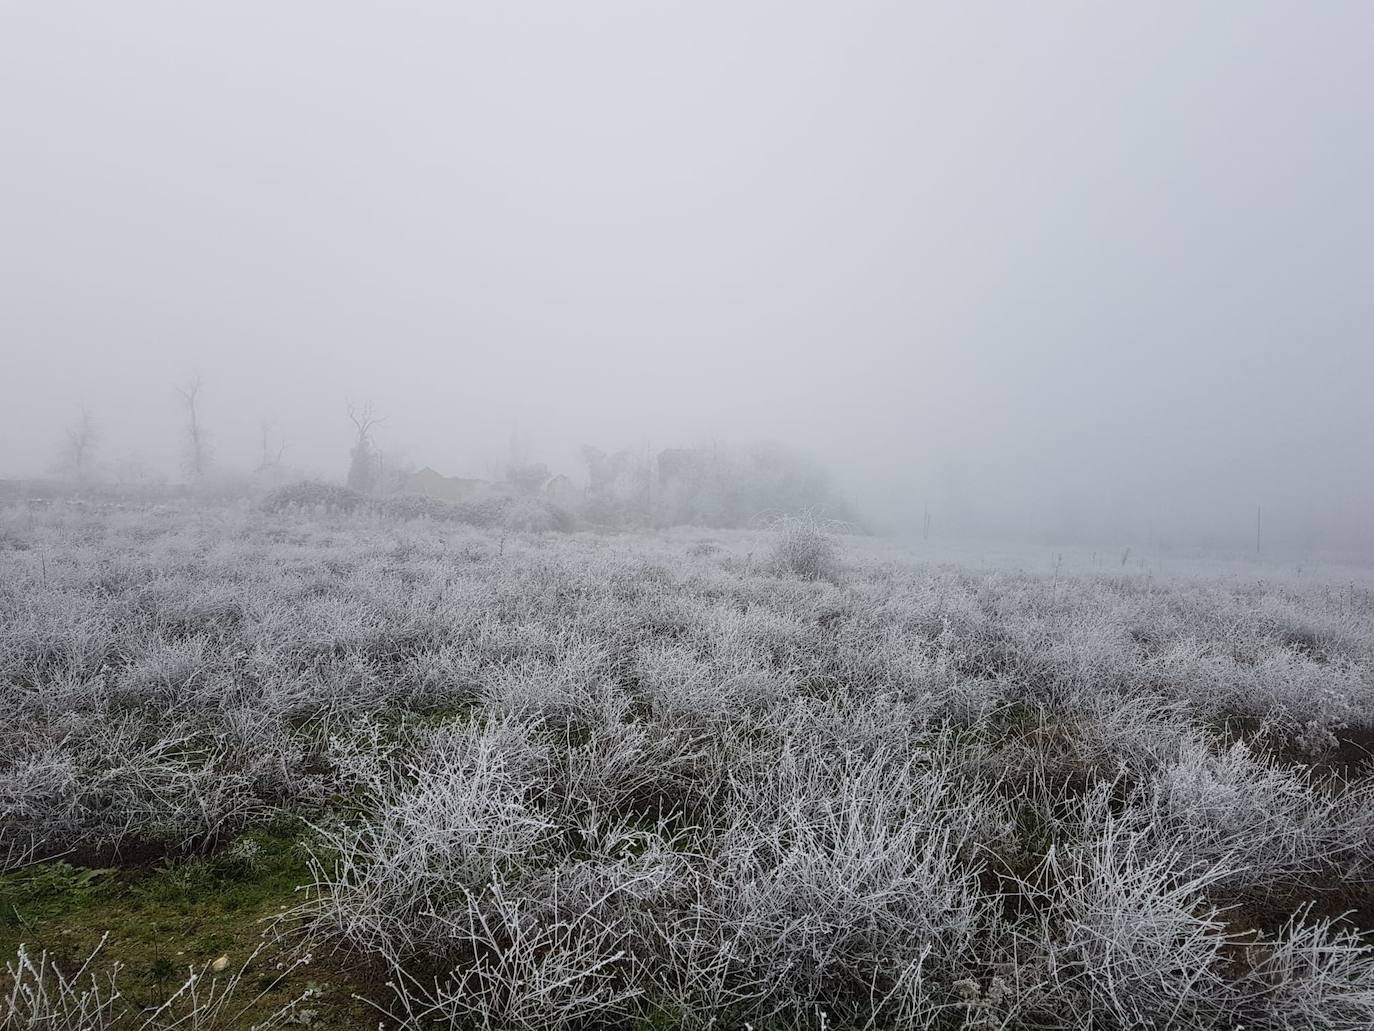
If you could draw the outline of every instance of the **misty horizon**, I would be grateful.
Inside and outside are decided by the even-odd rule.
[[[371,402],[385,419],[376,440],[386,459],[459,476],[491,476],[510,462],[513,435],[528,458],[577,478],[581,444],[646,450],[773,441],[816,457],[875,527],[911,532],[931,510],[937,531],[1130,544],[1249,546],[1259,509],[1274,546],[1373,550],[1372,382],[1374,93],[1362,54],[1374,14],[1354,3],[1307,8],[1245,5],[980,13],[962,8],[585,4],[566,9],[422,6],[406,17],[351,3],[194,11],[144,3],[81,11],[33,4],[2,15],[0,116],[9,154],[0,181],[5,404],[0,410],[0,478],[51,476],[83,405],[98,429],[97,461],[183,478],[179,385],[198,375],[216,468],[250,472],[267,423],[290,468],[342,481],[352,433],[345,404]]]

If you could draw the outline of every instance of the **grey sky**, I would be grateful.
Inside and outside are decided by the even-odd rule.
[[[107,461],[134,452],[171,471],[176,461],[174,382],[199,372],[220,462],[250,465],[261,420],[276,424],[298,465],[342,476],[347,446],[344,398],[371,399],[388,418],[378,443],[443,471],[481,473],[517,426],[536,456],[574,472],[574,445],[773,438],[811,448],[883,512],[934,504],[972,526],[1098,527],[1151,520],[1226,536],[1262,502],[1292,527],[1366,527],[1374,500],[1374,70],[1374,6],[1365,3],[956,5],[813,3],[52,3],[0,6],[0,345],[4,359],[0,475],[43,471],[83,400],[102,428]]]

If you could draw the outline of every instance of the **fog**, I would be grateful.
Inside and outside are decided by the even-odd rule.
[[[1368,61],[1374,11],[1367,3],[1012,6],[794,3],[363,4],[359,3],[84,4],[7,4],[0,14],[0,477],[49,475],[83,404],[98,429],[99,461],[180,475],[180,384],[197,375],[217,466],[250,469],[264,422],[302,472],[343,479],[352,435],[345,403],[375,405],[383,453],[453,474],[483,476],[517,451],[579,476],[578,446],[666,448],[722,441],[781,440],[824,461],[875,527],[910,532],[930,511],[935,532],[1228,547],[1254,542],[1256,508],[1277,547],[1374,548],[1374,336],[1374,74]]]

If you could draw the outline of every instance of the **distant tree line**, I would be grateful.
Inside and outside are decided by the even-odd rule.
[[[661,526],[689,524],[736,528],[786,514],[808,513],[828,518],[851,518],[824,468],[805,455],[775,444],[701,446],[652,450],[646,447],[609,451],[587,444],[581,450],[584,476],[575,478],[553,472],[546,463],[533,460],[513,436],[510,460],[487,480],[463,480],[395,461],[385,462],[375,434],[385,421],[370,401],[344,406],[353,433],[343,477],[347,488],[358,496],[425,495],[445,500],[472,501],[495,498],[521,498],[552,506],[585,523],[623,527]],[[280,486],[294,478],[284,465],[287,442],[266,423],[261,424],[257,461],[249,477],[216,467],[212,436],[203,414],[204,384],[198,375],[173,386],[180,413],[181,468],[189,488],[215,491]],[[112,473],[115,483],[143,488],[165,482],[136,456],[101,470],[96,460],[102,438],[92,413],[85,406],[66,430],[58,469],[66,478],[91,486]]]

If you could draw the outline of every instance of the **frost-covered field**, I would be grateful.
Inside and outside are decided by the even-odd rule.
[[[265,867],[255,852],[285,840],[300,858],[299,884],[273,939],[332,960],[381,1011],[366,1019],[411,1027],[1195,1028],[1363,1028],[1374,1024],[1374,963],[1361,932],[1374,930],[1374,794],[1366,745],[1374,745],[1374,600],[1367,571],[1169,563],[1041,555],[1014,572],[985,561],[929,565],[881,541],[817,536],[800,524],[777,532],[513,533],[359,515],[264,513],[246,505],[216,509],[0,511],[0,856],[15,899],[61,855],[63,877],[151,877],[234,858],[234,875],[185,877],[188,890],[244,892]],[[51,931],[118,919],[119,907],[65,911],[45,918],[0,916],[6,942],[25,942],[29,967],[13,959],[0,1017],[16,1027],[166,1027],[189,1005],[184,994],[150,1017],[108,989],[62,985],[36,958],[46,948],[70,974],[78,956]],[[248,1027],[235,1007],[198,1008],[193,1027]],[[265,1020],[320,1021],[286,989]],[[120,957],[117,939],[90,969]]]

